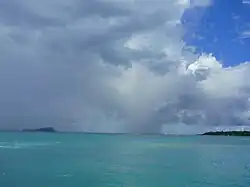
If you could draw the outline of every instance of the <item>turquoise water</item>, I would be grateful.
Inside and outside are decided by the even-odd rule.
[[[3,187],[250,187],[250,138],[244,137],[221,137],[187,136],[179,137],[127,135],[73,134],[12,133],[0,133],[0,186]]]

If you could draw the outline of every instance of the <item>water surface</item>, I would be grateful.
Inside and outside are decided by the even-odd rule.
[[[135,135],[81,134],[57,134],[35,133],[0,133],[0,186],[7,187],[120,187],[231,187],[250,187],[250,138],[246,137],[225,137],[193,136],[157,136]]]

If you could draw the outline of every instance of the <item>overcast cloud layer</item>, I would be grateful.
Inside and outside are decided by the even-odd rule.
[[[182,40],[186,30],[181,23],[182,16],[186,9],[195,6],[209,6],[211,2],[207,0],[195,0],[191,3],[187,0],[70,0],[45,0],[41,1],[27,0],[0,0],[0,125],[1,129],[26,128],[34,128],[42,126],[53,126],[59,130],[80,131],[109,132],[165,132],[174,128],[176,132],[200,131],[212,126],[222,126],[249,125],[250,109],[249,97],[250,93],[250,64],[246,62],[235,67],[223,68],[213,55],[205,54],[199,56],[193,53]]]

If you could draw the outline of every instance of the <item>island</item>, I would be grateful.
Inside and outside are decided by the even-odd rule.
[[[213,135],[228,136],[250,136],[250,131],[216,131],[214,132],[210,131],[212,132],[208,132],[201,134],[204,135]]]
[[[42,127],[44,128],[32,129],[24,129],[21,131],[26,132],[56,132],[56,130],[52,127]]]

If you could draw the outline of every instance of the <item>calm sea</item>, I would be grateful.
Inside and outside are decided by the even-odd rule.
[[[244,137],[216,137],[194,136],[162,136],[130,135],[86,134],[57,134],[35,133],[0,133],[0,187],[250,187],[250,138]]]

